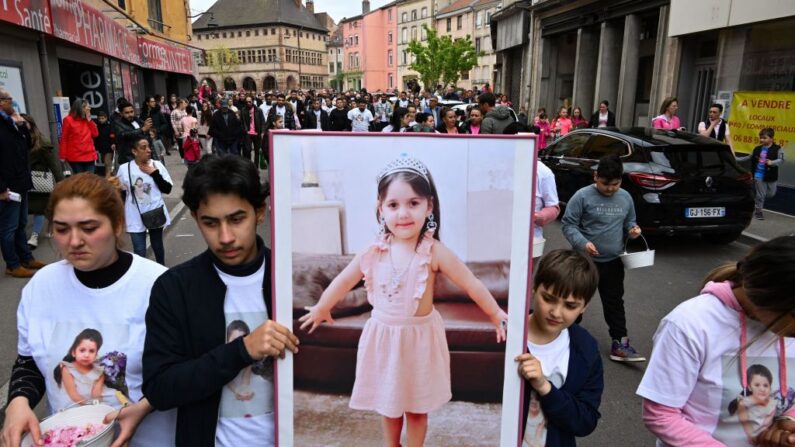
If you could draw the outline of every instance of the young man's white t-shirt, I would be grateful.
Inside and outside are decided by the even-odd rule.
[[[348,118],[352,124],[352,132],[368,132],[370,123],[375,119],[369,109],[362,111],[358,108],[353,108],[348,113]]]
[[[55,372],[77,338],[88,331],[98,333],[102,339],[93,365],[105,374],[102,387],[102,402],[117,408],[122,404],[117,396],[126,386],[130,403],[134,403],[142,399],[142,358],[146,331],[145,316],[153,283],[167,269],[155,262],[133,255],[131,266],[119,280],[106,288],[96,289],[87,287],[78,280],[72,265],[65,261],[53,263],[38,271],[23,290],[17,313],[18,337],[18,355],[32,357],[45,379],[48,413],[53,413],[76,404],[66,391],[63,379],[60,385],[56,382]],[[139,426],[130,445],[136,447],[174,446],[177,410],[164,411],[156,411],[148,415]],[[61,374],[69,374],[65,369],[61,369]]]
[[[568,329],[564,329],[553,341],[544,345],[537,345],[528,340],[527,345],[528,352],[541,362],[543,374],[551,384],[558,388],[564,385],[568,372],[570,352],[570,338]],[[531,414],[526,415],[525,430],[522,447],[540,447],[545,445],[547,432],[546,425],[546,419],[541,411],[538,416],[533,418]],[[537,392],[528,386],[525,391],[531,393],[531,406],[534,400],[538,400]],[[543,423],[543,427],[538,426]]]
[[[730,133],[729,124],[721,119],[719,123],[715,126],[714,130],[717,136],[718,129],[721,123],[725,125],[724,141],[730,141]],[[704,131],[708,129],[710,123],[702,121],[699,124],[697,129],[699,133]]]
[[[273,446],[275,442],[274,414],[273,359],[269,357],[264,360],[242,370],[235,379],[223,388],[216,431],[216,446],[221,447],[244,446],[260,447]],[[265,272],[266,259],[260,268],[252,275],[241,277],[229,275],[216,268],[220,278],[227,288],[224,304],[226,327],[225,339],[229,342],[254,330],[266,321],[269,317],[262,295],[263,276]],[[242,332],[240,327],[245,327],[248,331]]]
[[[703,294],[679,305],[662,320],[654,336],[654,348],[645,374],[637,390],[637,394],[654,402],[673,408],[681,408],[685,418],[726,445],[734,447],[751,446],[736,413],[731,415],[728,408],[731,402],[741,396],[740,353],[740,328],[738,312],[725,306],[713,295]],[[747,341],[754,341],[747,349],[747,365],[762,365],[769,370],[774,379],[770,387],[772,399],[779,389],[780,379],[778,356],[778,340],[760,323],[749,318],[747,322]],[[787,359],[787,380],[789,384],[795,383],[795,358],[790,353]],[[795,339],[785,338],[785,351],[795,354]],[[657,446],[664,447],[664,443],[658,439]],[[790,401],[786,408],[793,407]]]

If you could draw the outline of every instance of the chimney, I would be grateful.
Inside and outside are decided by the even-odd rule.
[[[362,3],[362,14],[368,14],[370,11],[370,1],[368,0],[363,0]]]
[[[306,0],[306,8],[312,13],[314,13],[314,1],[312,0]]]

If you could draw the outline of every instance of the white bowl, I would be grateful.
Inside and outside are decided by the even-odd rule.
[[[646,250],[632,253],[628,253],[626,249],[626,241],[625,244],[625,248],[624,253],[620,255],[620,257],[626,269],[632,269],[653,266],[654,264],[655,250],[650,249],[647,242],[641,234],[641,237],[646,245]]]
[[[89,424],[103,424],[104,417],[109,413],[115,411],[114,407],[104,404],[96,404],[92,405],[83,405],[67,409],[42,420],[40,424],[41,433],[54,428],[68,426],[80,426]],[[81,447],[110,447],[114,437],[115,422],[108,425],[90,440],[82,442]],[[32,438],[28,433],[22,440],[21,447],[34,447]]]

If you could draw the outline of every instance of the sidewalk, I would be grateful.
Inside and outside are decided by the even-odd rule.
[[[765,220],[752,219],[750,225],[742,234],[738,241],[752,246],[767,241],[776,237],[795,233],[795,217],[766,209],[764,213]]]

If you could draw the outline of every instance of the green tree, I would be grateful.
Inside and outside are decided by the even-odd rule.
[[[427,42],[423,44],[415,39],[409,43],[408,50],[414,57],[414,61],[410,64],[409,68],[419,73],[421,81],[426,88],[432,88],[440,84],[444,88],[450,85],[455,86],[462,75],[478,65],[478,58],[486,53],[476,51],[470,36],[453,40],[450,35],[439,36],[436,30],[430,28],[426,25],[422,25],[427,35]]]
[[[226,79],[231,73],[235,71],[240,63],[237,52],[222,45],[207,51],[207,64],[220,79],[222,87]]]

